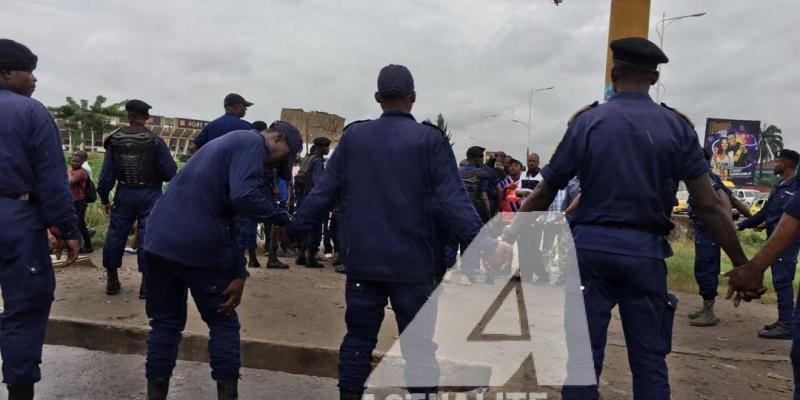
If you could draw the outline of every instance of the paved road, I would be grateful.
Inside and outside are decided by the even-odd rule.
[[[73,400],[145,399],[146,384],[144,376],[144,357],[137,355],[119,355],[61,346],[44,346],[43,381],[37,385],[37,400],[69,399]],[[303,376],[262,370],[244,369],[240,383],[240,399],[269,399],[330,400],[338,399],[338,389],[334,379]],[[204,363],[179,362],[172,380],[169,398],[173,400],[189,399],[193,400],[216,399],[216,387],[210,376],[209,365]],[[4,387],[0,392],[0,399],[6,399],[7,393]]]

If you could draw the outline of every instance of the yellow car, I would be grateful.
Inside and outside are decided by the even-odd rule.
[[[760,211],[764,206],[765,205],[767,200],[768,200],[768,195],[760,198],[754,201],[753,205],[750,208],[750,212],[753,216],[754,215]]]
[[[677,192],[676,197],[679,204],[673,207],[673,214],[684,214],[688,212],[688,199],[689,195],[688,191],[682,190]]]

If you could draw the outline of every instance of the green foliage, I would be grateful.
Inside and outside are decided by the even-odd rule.
[[[430,119],[426,119],[425,122],[435,125],[441,130],[444,132],[447,139],[451,146],[455,143],[452,142],[452,133],[449,129],[448,124],[442,114],[440,113],[437,117],[436,123],[434,124]]]
[[[97,134],[102,135],[110,130],[112,127],[109,122],[109,117],[122,117],[125,115],[124,108],[125,101],[105,106],[104,104],[107,100],[105,96],[99,95],[95,98],[94,102],[90,104],[88,100],[82,99],[77,102],[71,97],[66,97],[66,104],[56,107],[51,107],[50,111],[54,113],[55,117],[64,121],[65,127],[72,139],[73,143],[82,143],[84,138],[91,138],[93,134]]]
[[[776,126],[771,124],[768,125],[764,123],[759,141],[758,165],[762,166],[764,162],[771,160],[774,156],[774,153],[784,148],[784,145],[782,135],[782,130]],[[759,172],[759,182],[764,172],[763,171]]]

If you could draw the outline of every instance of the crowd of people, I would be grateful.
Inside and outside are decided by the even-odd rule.
[[[670,392],[666,355],[670,352],[676,298],[667,291],[665,258],[672,254],[666,238],[674,226],[669,218],[679,181],[684,181],[692,197],[691,205],[708,253],[724,250],[737,268],[727,273],[735,299],[749,301],[764,295],[763,274],[767,266],[795,268],[800,229],[800,200],[794,175],[800,155],[787,149],[777,156],[783,180],[762,212],[737,225],[740,230],[765,223],[771,235],[763,250],[748,261],[730,220],[730,197],[709,170],[710,154],[704,154],[690,120],[675,110],[652,101],[647,90],[658,81],[657,65],[669,61],[658,46],[640,37],[612,41],[614,95],[604,104],[593,103],[576,113],[549,164],[541,168],[538,154],[527,154],[525,163],[502,152],[472,146],[458,164],[446,134],[431,124],[417,122],[411,112],[417,97],[413,78],[406,66],[389,65],[380,70],[374,98],[383,111],[379,119],[350,123],[328,159],[332,143],[328,138],[315,138],[307,156],[297,161],[304,144],[298,129],[285,121],[250,123],[242,119],[252,104],[236,93],[224,97],[225,114],[207,125],[191,145],[192,156],[180,172],[165,143],[145,127],[151,106],[140,99],[126,102],[128,124],[109,134],[104,144],[106,150],[95,193],[85,153],[75,152],[66,170],[58,129],[48,111],[32,96],[38,59],[27,47],[10,39],[0,39],[0,140],[6,161],[0,179],[0,281],[4,303],[0,337],[4,378],[12,400],[33,398],[55,282],[47,244],[47,227],[59,246],[68,248],[67,266],[82,252],[92,251],[91,233],[82,222],[87,205],[95,194],[110,221],[103,253],[108,295],[120,293],[119,273],[129,233],[135,224],[139,240],[137,263],[142,276],[140,291],[150,323],[146,367],[147,399],[166,399],[187,314],[187,298],[190,293],[209,331],[210,365],[220,399],[237,399],[240,362],[240,327],[236,309],[240,305],[249,268],[259,267],[256,245],[260,223],[267,237],[268,268],[288,269],[277,257],[296,249],[295,265],[320,268],[319,244],[326,236],[346,278],[346,334],[340,347],[339,386],[341,400],[361,399],[388,301],[402,333],[455,264],[457,250],[475,245],[482,249],[481,260],[462,260],[460,284],[473,285],[482,266],[487,284],[509,267],[515,249],[533,268],[518,271],[525,282],[553,283],[539,250],[555,245],[544,229],[536,230],[519,214],[551,211],[535,224],[569,226],[576,250],[594,367],[599,382],[612,308],[619,306],[633,379],[634,399],[668,399]],[[800,333],[787,322],[800,320],[791,303],[791,281],[785,273],[772,275],[779,295],[779,319],[772,337],[792,336],[795,382],[800,383]],[[406,379],[423,376],[426,383],[439,377],[432,328],[411,346],[426,356],[406,358]],[[718,282],[708,278],[714,259],[699,268],[704,307],[694,319],[713,323],[713,303]],[[563,386],[564,399],[597,399],[598,385]],[[436,394],[438,386],[410,387],[412,394]],[[498,231],[486,238],[478,233],[488,224]],[[642,148],[659,148],[658,155],[632,151]]]

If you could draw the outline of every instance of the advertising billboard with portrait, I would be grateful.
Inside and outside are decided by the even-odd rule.
[[[758,149],[760,134],[760,121],[709,118],[707,121],[704,147],[711,155],[711,167],[714,173],[718,174],[722,179],[730,181],[737,185],[753,185],[757,168],[759,149]]]

